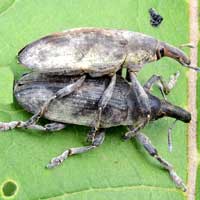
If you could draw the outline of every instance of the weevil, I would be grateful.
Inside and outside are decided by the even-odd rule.
[[[98,131],[102,112],[111,98],[116,81],[116,72],[121,73],[123,67],[127,68],[133,87],[136,81],[135,73],[139,72],[143,65],[160,59],[165,56],[169,57],[174,59],[184,66],[195,69],[199,72],[199,68],[190,66],[190,60],[180,49],[147,35],[141,33],[122,30],[95,28],[77,28],[49,35],[31,43],[24,47],[18,54],[19,63],[35,71],[43,73],[62,75],[83,75],[70,90],[64,88],[60,91],[59,96],[65,96],[70,94],[83,84],[87,73],[92,77],[100,77],[104,75],[109,75],[111,80],[100,100],[98,106],[98,112],[96,118],[96,123],[94,132]],[[150,112],[149,107],[148,97],[143,90],[144,97],[141,100],[141,105],[145,108],[143,109],[147,122],[149,119]],[[46,102],[46,107],[36,116],[42,116],[48,106]],[[168,89],[167,87],[163,93],[168,93]]]
[[[88,151],[94,149],[103,143],[105,136],[105,130],[110,127],[123,125],[128,127],[129,131],[124,135],[124,139],[136,138],[139,143],[143,145],[147,152],[152,156],[169,172],[170,176],[175,183],[177,187],[181,188],[185,191],[186,187],[181,178],[176,173],[172,165],[162,158],[158,153],[156,149],[151,143],[148,137],[139,131],[148,123],[145,121],[144,108],[140,102],[144,97],[143,91],[144,91],[149,101],[149,106],[150,114],[149,121],[157,120],[163,117],[171,117],[186,123],[190,122],[191,118],[191,114],[185,110],[153,95],[149,92],[152,86],[159,77],[154,74],[143,87],[136,79],[133,91],[132,86],[123,78],[117,74],[116,83],[114,87],[114,91],[110,100],[102,112],[102,117],[100,123],[100,128],[97,132],[94,137],[90,137],[95,126],[95,117],[98,110],[98,103],[106,88],[110,80],[108,76],[95,78],[87,77],[81,87],[74,92],[66,96],[59,98],[54,98],[50,103],[49,100],[59,93],[62,88],[66,86],[70,88],[80,79],[80,76],[61,76],[42,74],[36,72],[32,72],[23,76],[15,85],[14,90],[15,97],[21,106],[26,110],[34,114],[39,112],[45,103],[48,102],[48,108],[44,114],[44,117],[54,122],[43,126],[38,124],[31,118],[25,122],[21,121],[15,121],[6,123],[0,122],[0,130],[4,131],[16,128],[27,128],[48,131],[57,131],[65,128],[67,124],[76,124],[91,127],[88,137],[91,144],[87,146],[71,148],[67,149],[61,154],[51,160],[47,167],[52,168],[59,165],[70,156]]]

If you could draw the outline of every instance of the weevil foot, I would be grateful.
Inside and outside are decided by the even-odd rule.
[[[1,132],[13,129],[19,126],[22,122],[18,121],[11,121],[13,122],[3,123],[5,122],[0,122],[0,132]]]
[[[97,147],[103,143],[105,137],[105,133],[104,129],[100,129],[98,132],[98,134],[96,134],[93,142],[92,145],[80,147],[77,147],[68,149],[65,151],[60,155],[56,157],[54,157],[46,167],[47,169],[53,168],[60,165],[66,159],[70,156],[83,153],[93,149]]]
[[[180,77],[180,73],[178,70],[177,72],[171,75],[169,81],[167,85],[168,85],[168,93],[167,94],[174,88],[177,82],[179,75]]]
[[[92,146],[87,146],[81,147],[71,148],[65,151],[60,155],[56,157],[52,158],[49,164],[47,164],[46,168],[48,168],[48,169],[56,167],[63,163],[65,159],[66,160],[69,156],[73,155],[83,153],[96,147],[97,146],[90,145]]]
[[[157,150],[151,143],[150,139],[148,137],[141,133],[137,133],[136,136],[137,141],[138,141],[144,146],[145,150],[159,162],[169,173],[173,181],[176,185],[177,187],[182,189],[185,192],[187,189],[183,181],[182,180],[176,173],[173,169],[173,166],[160,156],[159,155]]]
[[[169,82],[166,82],[163,78],[162,76],[154,75],[151,76],[149,80],[145,83],[144,87],[146,91],[150,91],[154,84],[157,84],[162,95],[165,100],[167,99],[165,95],[168,95],[170,92],[175,86],[177,81],[180,74],[180,73],[178,70],[177,72],[171,75],[169,79]]]
[[[176,185],[179,189],[180,187],[185,193],[187,190],[187,188],[183,181],[176,173],[173,169],[169,171],[171,177],[173,181]]]
[[[47,164],[46,168],[51,169],[49,168],[53,168],[60,165],[64,160],[68,158],[69,154],[69,150],[64,151],[61,155],[60,155],[56,157],[52,158],[49,164]]]
[[[30,123],[30,120],[29,120],[25,122],[21,121],[14,121],[6,123],[0,122],[0,132],[11,130],[17,128],[33,129],[37,130],[46,131],[58,131],[63,129],[67,126],[65,124],[59,123],[54,123],[46,124],[45,126],[34,124],[36,123]]]

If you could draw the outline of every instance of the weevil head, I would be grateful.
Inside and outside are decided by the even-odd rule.
[[[144,64],[152,62],[157,60],[156,52],[159,40],[158,42],[158,40],[154,38],[141,33],[134,32],[130,32],[126,31],[127,32],[123,32],[124,39],[125,38],[126,38],[128,42],[127,47],[127,54],[126,61],[127,67],[131,69],[133,71],[139,71],[140,69]]]
[[[175,47],[163,42],[159,42],[156,52],[156,54],[157,60],[158,60],[165,56],[168,57],[172,58],[179,62],[181,64],[185,66],[191,65],[190,64],[191,62],[187,55],[182,51],[179,49]]]
[[[150,95],[151,109],[151,120],[155,120],[164,117],[169,117],[174,118],[178,120],[182,121],[186,123],[189,123],[191,119],[191,115],[189,112],[178,106],[174,105],[167,101],[158,99],[157,97]]]
[[[158,40],[152,37],[142,34],[138,33],[134,33],[134,35],[131,35],[128,45],[128,54],[127,58],[128,64],[132,65],[135,67],[138,65],[143,65],[150,62],[156,61],[166,56],[174,59],[184,66],[189,66],[191,62],[187,55],[184,52],[177,48],[164,42]]]

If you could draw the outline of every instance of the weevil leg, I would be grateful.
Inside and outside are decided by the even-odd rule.
[[[105,108],[112,96],[113,92],[116,82],[116,75],[115,73],[112,77],[110,82],[108,86],[104,92],[100,100],[99,101],[98,106],[98,110],[96,119],[95,130],[98,130],[100,126],[101,117],[103,109]]]
[[[47,110],[50,103],[54,100],[58,98],[61,98],[70,94],[77,90],[83,83],[85,81],[86,75],[83,75],[82,77],[75,82],[71,84],[70,84],[63,88],[57,91],[50,99],[45,102],[43,106],[40,110],[39,112],[34,115],[26,122],[26,126],[29,126],[33,124],[37,123],[37,122],[44,114]]]
[[[173,168],[173,166],[165,160],[159,155],[157,150],[152,144],[149,138],[143,134],[141,133],[137,133],[135,136],[138,142],[142,144],[147,152],[153,157],[158,160],[158,161],[169,173],[173,181],[179,189],[180,188],[184,190],[182,191],[186,191],[187,190],[186,186],[181,178],[178,176]]]
[[[123,136],[123,139],[127,140],[130,139],[135,136],[136,133],[148,123],[150,118],[151,110],[149,99],[147,94],[145,90],[141,85],[137,79],[134,73],[133,72],[129,72],[130,77],[132,85],[132,88],[133,92],[131,93],[132,97],[132,99],[134,99],[136,104],[138,105],[139,111],[143,116],[143,120],[141,120],[141,122],[134,127],[130,126],[128,127],[132,130],[128,132]]]
[[[132,94],[133,98],[137,104],[139,109],[141,113],[144,117],[144,119],[145,123],[149,121],[151,112],[151,108],[148,96],[146,92],[142,86],[137,79],[134,73],[135,72],[129,72],[132,86],[132,90],[135,92],[132,92]]]
[[[28,124],[29,120],[25,122],[21,121],[14,121],[6,123],[0,122],[0,131],[5,131],[10,130],[16,128],[21,128],[32,129],[46,131],[58,131],[65,128],[66,126],[65,124],[59,123],[54,123],[46,124],[45,126],[34,124]]]
[[[51,123],[44,125],[45,126],[34,124],[27,127],[24,128],[30,129],[34,129],[44,131],[51,131],[49,132],[58,131],[63,129],[67,126],[65,124],[59,123]]]
[[[47,109],[49,105],[53,100],[57,98],[61,98],[70,94],[77,90],[78,88],[82,86],[83,82],[85,81],[86,75],[83,75],[82,77],[75,82],[71,84],[70,84],[63,88],[57,91],[45,104],[40,112],[40,115],[43,115]]]
[[[126,78],[125,79],[129,82],[131,82],[130,75],[128,70],[126,70]]]
[[[5,131],[10,130],[16,128],[21,124],[25,122],[19,121],[12,121],[10,122],[0,122],[0,131]]]
[[[169,94],[169,92],[173,89],[176,84],[177,81],[180,74],[179,71],[175,73],[170,76],[169,82],[166,82],[163,78],[162,76],[154,75],[152,75],[148,81],[144,84],[144,87],[146,91],[150,91],[150,90],[154,84],[157,84],[158,85],[163,97],[166,99],[165,95]]]
[[[124,134],[123,138],[124,140],[128,140],[134,137],[135,137],[139,130],[145,127],[145,126],[148,122],[148,120],[144,121],[139,124],[135,127],[131,126],[128,126],[129,131]]]
[[[54,100],[56,98],[61,98],[70,94],[75,91],[80,87],[81,87],[86,78],[86,75],[82,75],[84,76],[80,76],[82,77],[80,78],[75,82],[69,85],[68,85],[65,87],[61,89],[56,92],[55,97],[55,98],[51,100]]]
[[[122,76],[122,70],[123,72],[122,66],[116,73],[121,76]]]
[[[56,157],[54,157],[46,167],[49,168],[53,168],[61,164],[66,159],[70,156],[77,154],[80,154],[86,152],[95,148],[99,146],[103,143],[105,136],[105,130],[103,129],[99,129],[98,134],[96,134],[93,141],[91,145],[87,146],[71,148],[64,151],[63,153]]]

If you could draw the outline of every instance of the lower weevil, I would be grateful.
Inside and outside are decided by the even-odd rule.
[[[47,131],[57,131],[66,127],[66,124],[77,124],[91,127],[93,129],[95,126],[95,117],[98,110],[98,103],[106,88],[109,83],[109,77],[87,78],[79,89],[69,95],[62,97],[59,96],[60,89],[66,86],[70,89],[73,85],[81,76],[68,77],[70,76],[59,76],[36,73],[35,72],[24,75],[15,85],[14,92],[17,100],[25,110],[34,114],[39,112],[47,101],[48,105],[46,112],[44,113],[44,117],[54,122],[43,126],[36,123],[35,114],[32,118],[25,122],[21,121],[15,121],[6,123],[0,122],[0,131],[4,131],[16,128],[23,128]],[[52,159],[46,168],[52,168],[59,165],[70,156],[91,150],[99,146],[103,143],[105,136],[105,129],[110,127],[122,125],[124,126],[128,126],[129,131],[124,135],[124,139],[136,138],[139,143],[143,145],[146,151],[152,156],[169,172],[170,176],[175,183],[177,187],[181,188],[186,192],[186,187],[181,178],[176,173],[172,165],[162,158],[158,153],[156,149],[151,143],[150,139],[139,131],[150,121],[153,121],[163,117],[171,117],[186,123],[190,122],[191,118],[191,114],[185,110],[168,102],[168,101],[160,99],[150,93],[150,90],[155,81],[159,80],[159,76],[153,75],[142,88],[136,78],[132,86],[120,76],[116,76],[116,83],[112,97],[103,111],[98,132],[94,135],[92,129],[88,136],[88,140],[91,144],[87,146],[71,148],[68,149],[58,156]],[[141,100],[144,96],[148,99],[150,112],[148,121],[146,120],[145,113],[145,107],[141,104]],[[58,98],[52,98],[57,95]],[[133,86],[135,90],[131,90]],[[165,87],[164,83],[161,84]]]

